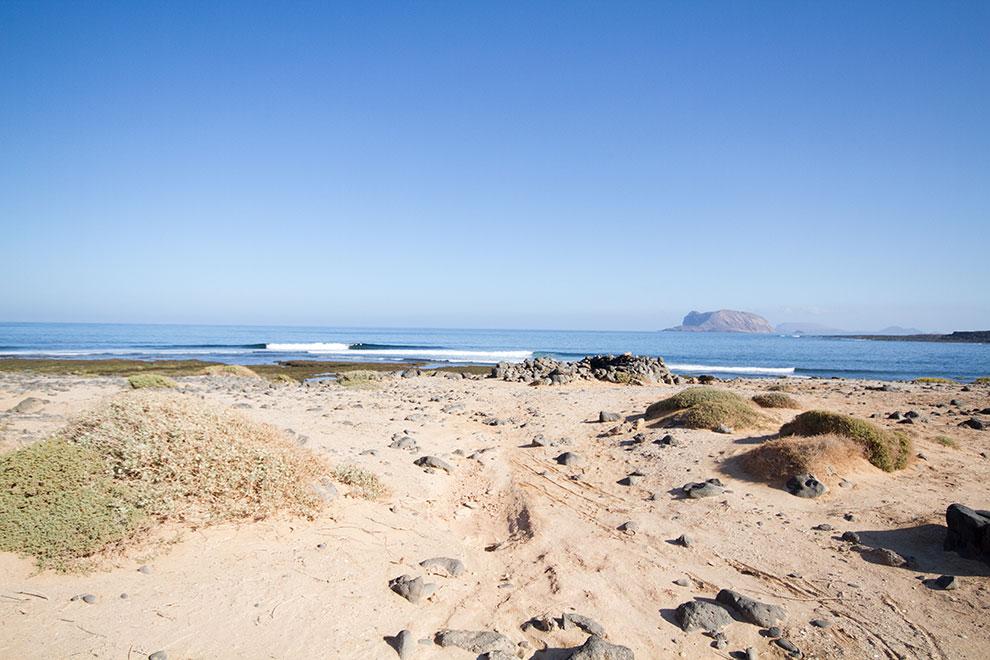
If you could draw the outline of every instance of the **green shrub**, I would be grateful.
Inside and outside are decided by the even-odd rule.
[[[321,504],[312,486],[323,469],[313,456],[281,436],[273,427],[254,423],[226,409],[215,409],[195,398],[147,390],[120,395],[48,439],[0,458],[0,549],[33,556],[40,566],[66,570],[86,567],[87,561],[103,550],[122,545],[137,534],[163,522],[206,524],[231,520],[256,520],[279,511],[312,516]]]
[[[793,409],[800,408],[800,404],[794,399],[786,394],[779,392],[770,392],[753,396],[752,400],[763,408],[782,408]]]
[[[948,436],[944,435],[939,435],[934,438],[935,442],[943,446],[956,449],[960,448],[958,442],[954,439]]]
[[[350,464],[346,464],[335,467],[330,474],[335,480],[350,487],[356,495],[365,499],[378,499],[387,494],[388,490],[376,475],[360,467]]]
[[[207,375],[232,376],[257,379],[259,375],[246,366],[229,364],[213,365],[205,368],[203,373]]]
[[[940,377],[922,377],[914,380],[915,383],[922,384],[954,384],[957,382],[952,379]]]
[[[174,388],[178,385],[174,380],[165,376],[157,374],[136,374],[128,377],[128,382],[133,389],[153,388],[153,389]]]
[[[978,377],[974,379],[974,383],[977,384],[986,385],[990,384],[990,377]]]
[[[906,466],[912,447],[911,439],[905,434],[883,429],[867,421],[847,415],[821,410],[815,410],[803,413],[781,427],[779,432],[781,436],[797,435],[802,436],[813,436],[833,433],[852,439],[863,447],[870,463],[883,470],[890,472]]]
[[[758,425],[766,419],[759,413],[743,398],[731,392],[711,387],[692,387],[651,405],[646,410],[646,419],[667,418],[677,424],[690,428],[715,429],[723,425],[735,428],[751,428]]]

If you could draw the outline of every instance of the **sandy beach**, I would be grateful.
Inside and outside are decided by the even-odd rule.
[[[674,611],[682,603],[730,589],[786,609],[779,633],[809,658],[982,658],[990,646],[990,565],[942,551],[946,507],[954,501],[985,509],[990,433],[959,427],[966,410],[990,406],[987,385],[895,383],[831,380],[790,380],[787,387],[803,409],[819,408],[856,415],[895,429],[890,412],[916,410],[921,416],[907,426],[916,454],[906,469],[887,474],[865,463],[844,474],[819,475],[830,487],[824,496],[808,500],[749,477],[732,461],[800,411],[764,410],[773,422],[765,432],[718,433],[707,430],[654,428],[640,420],[647,406],[685,388],[681,385],[626,386],[595,382],[540,387],[483,379],[447,377],[392,377],[351,389],[332,382],[304,385],[225,376],[177,377],[180,392],[275,426],[332,465],[356,465],[378,476],[389,494],[369,501],[338,483],[339,494],[313,521],[288,517],[175,531],[175,539],[108,557],[98,570],[81,574],[38,571],[30,558],[0,553],[0,656],[8,658],[143,658],[163,650],[169,658],[398,658],[392,637],[407,628],[415,641],[406,657],[448,659],[483,657],[479,653],[433,643],[439,630],[499,631],[511,642],[516,658],[567,658],[588,639],[588,630],[569,622],[546,631],[528,621],[579,614],[600,624],[608,642],[628,647],[637,658],[722,657],[751,648],[762,657],[786,657],[788,652],[754,625],[736,620],[724,629],[725,645],[700,632],[683,632]],[[8,412],[0,417],[0,450],[6,453],[42,439],[85,411],[129,389],[125,379],[7,373],[0,376],[0,411],[31,397],[42,400],[33,412]],[[414,604],[389,588],[390,581],[405,574],[435,585]],[[726,490],[714,498],[682,498],[681,485],[719,478]],[[864,560],[863,547],[885,547],[910,560],[904,568]],[[716,385],[749,398],[778,381],[738,379]],[[458,558],[466,569],[456,576],[419,563],[434,557]],[[954,590],[933,589],[926,581],[946,574],[958,577]],[[451,471],[420,467],[415,458],[437,456]],[[414,439],[413,451],[388,446],[404,436]],[[846,530],[859,533],[860,546],[839,539]],[[556,458],[566,450],[580,457],[564,466]],[[619,421],[599,422],[601,411],[619,413]],[[956,440],[956,448],[933,440],[941,434]],[[92,594],[92,604],[72,597]],[[669,434],[672,444],[653,442]]]

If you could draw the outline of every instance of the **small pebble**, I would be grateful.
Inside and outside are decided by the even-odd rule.
[[[824,619],[815,619],[810,621],[811,625],[818,628],[829,628],[832,624],[830,620]]]
[[[685,578],[680,578],[676,580],[675,579],[674,584],[675,584],[682,587],[688,587],[690,584],[689,580]]]
[[[776,626],[772,626],[766,629],[766,636],[773,638],[779,638],[782,636],[782,632],[780,628]]]
[[[148,656],[148,660],[167,660],[168,657],[166,652],[164,650],[160,650],[153,653]]]

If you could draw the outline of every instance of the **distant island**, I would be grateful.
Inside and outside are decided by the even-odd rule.
[[[789,322],[776,325],[776,332],[782,334],[796,334],[818,336],[861,335],[882,335],[886,336],[897,335],[922,335],[927,333],[919,329],[896,326],[891,326],[878,330],[847,330],[814,323],[802,322]]]
[[[766,319],[753,313],[733,310],[717,310],[719,311],[703,312],[692,311],[685,316],[681,325],[665,329],[665,331],[690,332],[724,332],[758,334],[769,334],[775,331]]]
[[[990,343],[990,330],[982,331],[956,331],[949,334],[924,334],[902,335],[883,334],[863,335],[830,335],[834,337],[852,339],[860,339],[882,341],[904,341],[927,342],[956,343]]]

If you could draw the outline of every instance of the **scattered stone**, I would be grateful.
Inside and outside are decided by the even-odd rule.
[[[728,611],[724,606],[706,601],[692,600],[679,605],[675,614],[677,620],[683,631],[688,632],[699,630],[712,634],[719,632],[730,624],[734,620]]]
[[[438,469],[450,473],[453,471],[453,466],[438,457],[426,455],[418,458],[414,461],[414,464],[423,468]]]
[[[755,648],[751,647],[747,647],[744,653],[745,657],[745,660],[758,660],[758,654]]]
[[[583,615],[574,613],[564,613],[562,616],[562,629],[565,630],[572,626],[580,629],[590,635],[594,635],[602,637],[606,636],[604,627],[595,620]]]
[[[955,590],[958,586],[957,577],[950,575],[943,575],[932,581],[935,587],[942,590]]]
[[[619,421],[621,419],[621,415],[619,413],[603,411],[600,411],[599,416],[599,422],[603,423]]]
[[[168,660],[168,655],[164,650],[160,650],[153,653],[148,656],[148,660]]]
[[[841,535],[840,540],[855,544],[861,543],[860,537],[858,533],[853,531],[846,531]]]
[[[49,401],[35,397],[29,397],[24,399],[14,406],[10,408],[7,412],[29,414],[40,412]]]
[[[827,487],[811,474],[802,474],[791,477],[786,483],[785,486],[792,495],[805,498],[817,498],[827,491]]]
[[[435,642],[442,647],[454,646],[476,654],[499,652],[514,655],[516,650],[515,644],[505,636],[499,633],[492,631],[442,630],[435,635]]]
[[[147,565],[141,565],[137,570],[137,571],[142,573],[148,575],[153,573],[153,568]]]
[[[645,475],[639,472],[633,472],[626,476],[622,481],[625,485],[630,486],[636,486],[642,483],[645,477]]]
[[[629,535],[634,535],[638,532],[639,528],[638,524],[634,521],[627,521],[618,527],[619,531],[622,531]]]
[[[407,450],[408,451],[417,451],[418,447],[416,441],[412,437],[406,436],[401,436],[397,437],[394,437],[388,448]]]
[[[674,542],[686,548],[690,547],[695,543],[692,537],[686,534],[682,534]]]
[[[825,523],[817,525],[812,528],[815,531],[833,531],[834,528],[829,524]]]
[[[977,418],[973,417],[958,424],[959,428],[960,427],[968,428],[976,430],[985,430],[987,425],[981,420]]]
[[[902,567],[907,565],[908,561],[903,557],[894,551],[886,548],[877,547],[865,551],[861,554],[866,560],[877,564],[895,567]]]
[[[592,635],[586,640],[584,644],[571,654],[569,660],[635,660],[634,653],[627,647],[607,642],[598,635]]]
[[[425,583],[421,577],[412,578],[410,575],[402,575],[390,581],[389,586],[391,590],[406,599],[412,603],[418,603],[424,596],[428,597],[434,589],[434,585]]]
[[[823,629],[828,628],[833,624],[830,620],[821,618],[817,618],[810,621],[810,625],[814,627]]]
[[[674,580],[674,584],[682,587],[686,587],[690,586],[690,581],[686,578],[681,578]]]
[[[780,628],[776,626],[772,626],[766,629],[766,636],[770,638],[779,638],[782,636],[782,632]]]
[[[556,457],[557,464],[568,466],[578,466],[583,463],[583,459],[579,454],[572,452],[565,452]]]
[[[634,384],[655,383],[678,384],[682,379],[670,372],[661,358],[646,356],[634,356],[628,353],[620,356],[604,355],[588,356],[577,362],[562,362],[549,357],[541,357],[517,363],[500,363],[493,368],[490,377],[511,382],[523,382],[533,384],[560,385],[577,380],[599,380],[609,382]]]
[[[733,428],[725,424],[720,424],[713,430],[717,433],[724,434],[731,434],[734,432]]]
[[[774,640],[775,644],[792,656],[797,657],[801,655],[801,653],[798,647],[788,640],[783,638]]]
[[[458,577],[464,573],[466,569],[462,561],[456,558],[440,557],[436,557],[421,561],[419,565],[431,573],[439,575],[445,575],[451,577]]]
[[[780,606],[760,602],[732,590],[722,589],[716,596],[716,602],[736,612],[742,620],[764,628],[769,628],[784,620],[787,612]]]
[[[681,489],[686,497],[696,499],[720,495],[724,493],[725,488],[721,481],[715,477],[702,482],[690,483],[684,485]]]
[[[397,634],[393,640],[393,647],[401,660],[407,660],[412,657],[415,648],[416,642],[411,631],[406,628]]]

